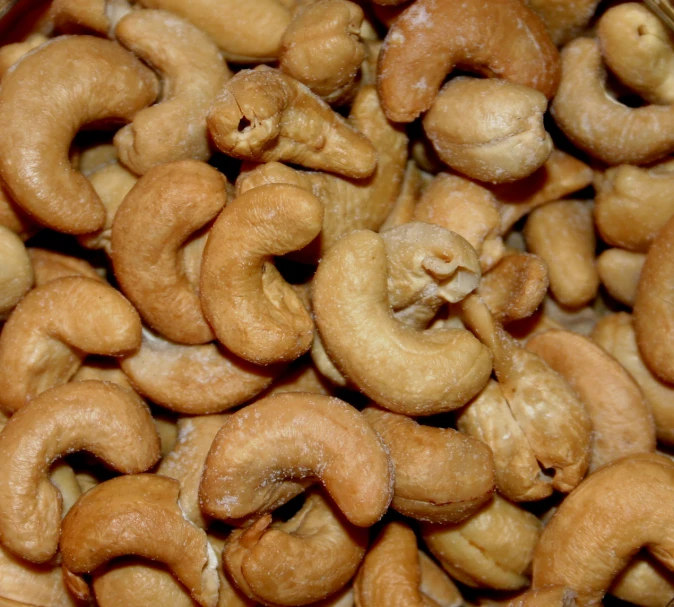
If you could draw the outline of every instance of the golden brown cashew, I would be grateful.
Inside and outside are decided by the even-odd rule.
[[[579,593],[579,605],[597,604],[603,597],[611,582],[640,548],[647,547],[656,558],[671,570],[674,565],[674,547],[671,534],[674,481],[674,465],[667,457],[654,454],[640,454],[627,457],[609,464],[588,477],[561,505],[544,530],[535,552],[533,564],[533,589],[555,584],[569,586]]]
[[[207,459],[200,487],[200,501],[203,513],[224,520],[239,519],[272,510],[300,493],[314,480],[320,480],[334,501],[350,522],[359,526],[370,526],[380,519],[388,507],[393,494],[393,472],[391,463],[380,438],[356,409],[335,398],[305,393],[288,393],[267,397],[233,414],[215,438]]]
[[[34,282],[34,273],[29,255],[21,239],[12,230],[0,225],[0,265],[0,320],[5,319],[11,311],[21,299],[31,288]]]
[[[385,221],[380,228],[381,232],[404,224],[413,221],[415,208],[420,198],[423,183],[423,179],[421,171],[414,160],[409,160],[405,170],[401,187],[398,196]]]
[[[227,202],[226,180],[222,174],[207,164],[191,160],[183,160],[156,166],[143,176],[125,198],[116,213],[112,229],[111,254],[116,277],[123,291],[134,304],[145,321],[155,330],[177,343],[200,344],[214,340],[213,333],[202,312],[199,295],[191,285],[179,259],[179,253],[186,240],[216,217]]]
[[[458,330],[417,331],[395,320],[389,306],[387,288],[388,263],[383,239],[372,232],[363,230],[350,233],[335,244],[322,259],[313,281],[313,296],[315,320],[326,350],[340,371],[364,393],[382,406],[395,412],[414,415],[426,415],[454,409],[464,404],[485,385],[491,372],[491,358],[487,350],[468,331]]]
[[[243,70],[228,82],[209,110],[208,127],[215,144],[220,150],[233,157],[257,162],[282,161],[295,163],[310,168],[328,171],[353,178],[365,178],[373,173],[377,164],[377,154],[371,142],[301,83],[277,70],[265,69]]]
[[[26,54],[48,41],[47,37],[39,33],[35,33],[27,37],[24,41],[12,44],[8,44],[0,47],[0,78],[2,78],[9,70],[16,63]]]
[[[82,450],[91,451],[111,467],[126,474],[143,472],[155,464],[160,457],[159,440],[149,410],[140,398],[114,384],[91,381],[62,385],[45,392],[14,414],[0,434],[0,454],[5,463],[0,471],[0,538],[4,546],[23,558],[40,564],[48,561],[57,551],[61,517],[61,496],[48,479],[48,470],[51,464],[62,455]]]
[[[10,197],[5,187],[0,182],[0,226],[4,226],[18,235],[24,242],[39,229],[35,223]]]
[[[39,287],[53,280],[65,277],[80,277],[89,278],[101,282],[105,282],[102,277],[98,274],[91,264],[84,260],[73,256],[61,254],[50,250],[30,247],[27,250],[35,277],[35,286]]]
[[[231,75],[217,48],[205,33],[187,21],[165,11],[141,10],[131,12],[120,20],[115,29],[117,40],[160,73],[163,78],[163,93],[158,104],[139,112],[130,124],[118,131],[114,140],[122,163],[138,174],[146,174],[152,167],[168,162],[186,159],[206,161],[211,155],[205,119],[211,103]]]
[[[93,122],[112,119],[131,120],[136,113],[154,100],[158,91],[158,83],[153,73],[131,54],[112,42],[87,36],[58,37],[26,57],[4,78],[0,96],[0,122],[3,126],[0,148],[0,174],[13,198],[21,207],[48,227],[70,233],[87,233],[101,228],[105,220],[105,209],[88,180],[68,163],[68,151],[71,141],[82,125]],[[27,97],[25,90],[33,91]]]
[[[521,3],[514,0],[498,0],[490,3],[488,11],[482,3],[474,0],[458,3],[451,0],[417,0],[400,15],[389,30],[379,57],[378,72],[378,88],[387,116],[393,121],[410,122],[430,107],[445,77],[457,64],[493,77],[498,77],[539,90],[548,98],[552,97],[559,83],[559,55],[543,23],[537,15]]]
[[[178,503],[179,487],[177,481],[156,475],[143,474],[121,477],[102,483],[85,494],[63,520],[60,544],[66,581],[72,591],[78,587],[83,591],[78,598],[86,598],[87,591],[78,575],[92,572],[113,558],[121,556],[134,555],[165,563],[169,569],[187,588],[194,599],[203,607],[216,607],[218,599],[217,557],[204,532],[185,518]]]
[[[493,183],[512,182],[529,176],[546,162],[552,151],[552,139],[543,126],[543,116],[547,107],[547,99],[542,93],[529,87],[503,80],[457,77],[450,80],[438,93],[431,107],[423,119],[424,130],[440,158],[452,168],[472,178]]]
[[[560,47],[580,35],[586,29],[594,14],[599,0],[527,0],[527,4],[542,18],[555,44]]]
[[[226,568],[238,587],[249,597],[263,604],[275,605],[306,605],[325,598],[340,590],[353,577],[365,554],[368,541],[368,530],[356,527],[345,520],[332,501],[323,497],[319,492],[312,491],[307,496],[302,508],[287,522],[272,523],[271,515],[265,514],[249,527],[242,530],[234,530],[227,540],[223,553]]]
[[[50,9],[50,15],[53,20],[55,29],[66,34],[95,34],[100,36],[113,38],[115,25],[123,16],[131,10],[131,6],[127,0],[53,0]]]
[[[131,304],[117,291],[102,282],[80,277],[67,277],[55,280],[31,291],[15,309],[0,335],[0,408],[8,413],[16,411],[42,391],[68,381],[80,366],[86,353],[117,356],[137,348],[140,343],[140,319]]]
[[[406,516],[419,520],[437,523],[455,523],[471,515],[490,498],[494,488],[494,470],[492,454],[489,449],[481,442],[451,429],[438,428],[421,425],[406,416],[388,412],[370,405],[363,410],[363,415],[379,434],[388,448],[395,471],[394,495],[391,506]]]
[[[578,607],[576,600],[578,597],[576,591],[560,586],[549,586],[549,587],[528,591],[511,600],[506,607]]]
[[[630,307],[634,306],[639,278],[647,254],[629,251],[622,249],[614,248],[605,250],[596,260],[597,269],[600,280],[610,295],[618,301]]]
[[[674,581],[670,573],[666,568],[659,564],[649,555],[642,552],[632,559],[628,565],[613,582],[608,593],[622,600],[645,607],[661,607],[668,604],[674,596]]]
[[[331,390],[329,382],[321,375],[311,361],[305,357],[300,359],[291,365],[285,373],[267,390],[260,396],[268,396],[274,394],[289,392],[308,392],[326,395],[330,395]]]
[[[212,227],[203,257],[200,288],[203,311],[219,341],[235,354],[250,362],[265,364],[294,360],[310,348],[313,337],[314,326],[310,315],[301,301],[273,264],[273,257],[296,251],[309,244],[320,232],[323,220],[323,208],[319,199],[302,188],[280,184],[272,184],[255,188],[239,196],[223,210]]]

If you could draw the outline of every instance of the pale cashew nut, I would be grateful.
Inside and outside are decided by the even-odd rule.
[[[0,182],[0,226],[4,226],[18,235],[24,242],[39,229],[35,223],[10,197],[5,187]]]
[[[674,595],[674,581],[669,571],[657,563],[647,554],[642,553],[636,556],[614,581],[609,590],[609,594],[628,602],[645,607],[660,607],[669,603]]]
[[[32,265],[35,278],[35,286],[39,287],[53,280],[66,277],[80,277],[89,278],[101,282],[105,282],[92,266],[86,261],[77,257],[61,254],[50,250],[30,247],[27,251]]]
[[[5,319],[16,305],[31,288],[34,283],[34,272],[29,255],[21,239],[12,231],[0,224],[0,258],[2,262],[0,266],[0,320]]]
[[[635,301],[639,279],[647,254],[616,248],[606,250],[600,254],[596,261],[597,270],[601,282],[612,297],[621,303],[633,308]]]
[[[117,163],[118,159],[117,151],[114,145],[109,138],[105,137],[102,142],[95,138],[93,145],[85,145],[80,148],[76,146],[71,152],[71,161],[75,167],[79,169],[82,174],[89,178],[94,174],[109,166]]]
[[[0,142],[0,174],[12,197],[22,208],[48,227],[70,233],[85,233],[100,229],[105,222],[105,212],[101,202],[88,180],[71,166],[68,160],[68,152],[71,141],[82,125],[107,119],[131,120],[137,112],[154,101],[158,91],[158,82],[153,73],[131,54],[112,42],[87,36],[58,37],[21,60],[11,72],[4,77],[0,94],[0,122],[3,126],[3,136]],[[27,97],[25,90],[33,91]]]
[[[309,349],[313,338],[314,324],[303,303],[273,264],[273,258],[307,246],[320,233],[323,220],[323,207],[319,199],[302,188],[281,184],[271,184],[252,189],[238,197],[222,211],[212,227],[203,257],[200,288],[203,312],[219,341],[237,356],[258,364],[293,361]]]
[[[24,41],[12,44],[8,44],[0,47],[0,79],[10,70],[10,68],[14,65],[25,55],[48,41],[48,38],[38,32],[27,37]]]
[[[80,277],[68,277],[55,280],[31,291],[17,306],[0,334],[0,409],[6,412],[15,412],[42,391],[68,381],[78,369],[86,353],[117,356],[135,349],[140,345],[141,331],[140,320],[136,311],[120,293],[102,282]]]
[[[222,520],[239,519],[272,510],[299,494],[315,479],[319,479],[339,508],[350,522],[359,526],[370,526],[382,517],[389,505],[393,492],[393,469],[381,439],[357,410],[338,399],[314,394],[288,393],[267,397],[233,414],[216,436],[207,459],[200,487],[200,501],[203,513]]]
[[[451,0],[417,0],[398,17],[389,30],[379,57],[378,70],[378,88],[386,114],[393,121],[410,122],[430,108],[443,81],[456,65],[464,66],[489,76],[497,77],[538,90],[548,98],[554,96],[559,80],[559,55],[541,19],[522,3],[515,0],[498,0],[490,3],[488,11],[482,3],[474,0],[458,3]]]

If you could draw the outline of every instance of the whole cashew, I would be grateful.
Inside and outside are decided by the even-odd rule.
[[[105,482],[87,492],[70,511],[63,521],[60,545],[66,582],[78,598],[83,599],[88,595],[88,589],[79,575],[92,572],[114,557],[134,555],[165,563],[178,580],[186,586],[195,601],[203,607],[216,607],[218,600],[219,579],[217,573],[217,557],[204,532],[184,517],[178,503],[179,487],[177,481],[156,475],[145,474],[120,477]]]
[[[263,604],[275,605],[305,605],[326,598],[344,587],[356,572],[365,554],[368,541],[368,531],[354,526],[346,521],[334,504],[316,491],[309,493],[302,508],[288,522],[272,523],[271,515],[265,514],[249,527],[242,530],[234,530],[227,540],[223,553],[223,560],[229,573],[239,588],[249,597]],[[282,559],[277,558],[279,554],[287,555]]]
[[[358,411],[340,400],[320,395],[301,393],[289,393],[270,396],[244,408],[231,416],[215,438],[207,459],[200,487],[201,512],[222,520],[240,519],[258,513],[271,511],[300,493],[315,479],[319,479],[339,508],[350,522],[359,526],[370,526],[382,517],[391,500],[393,492],[393,472],[391,463],[380,438]]]
[[[10,68],[14,65],[24,56],[31,51],[37,48],[49,40],[47,37],[39,33],[35,33],[27,37],[24,41],[12,44],[6,44],[0,48],[0,79],[10,70]]]
[[[389,30],[379,57],[378,70],[378,88],[388,119],[400,122],[410,122],[430,108],[445,77],[458,65],[469,67],[486,75],[497,77],[538,90],[548,98],[554,96],[559,80],[559,55],[543,23],[535,13],[516,0],[498,0],[490,3],[488,11],[482,3],[474,0],[458,3],[451,0],[417,0],[399,16]]]
[[[159,440],[148,408],[138,397],[114,384],[91,381],[61,385],[43,393],[12,416],[0,434],[0,453],[5,464],[0,472],[0,539],[5,547],[21,557],[36,563],[46,563],[57,552],[61,515],[61,496],[48,479],[48,467],[62,455],[81,450],[91,451],[116,470],[126,474],[143,472],[155,464],[160,457]]]
[[[0,122],[3,126],[3,135],[0,142],[0,174],[12,197],[22,208],[48,227],[70,233],[85,233],[100,229],[105,221],[104,207],[87,179],[71,167],[67,156],[71,141],[82,125],[96,121],[114,119],[131,120],[137,112],[154,101],[158,91],[158,83],[154,74],[132,55],[113,42],[86,36],[58,37],[26,57],[4,78],[0,96]],[[25,96],[25,90],[32,90],[32,95]]]
[[[320,233],[323,220],[323,208],[320,200],[302,188],[280,184],[271,184],[252,189],[239,196],[222,211],[211,230],[204,254],[200,287],[203,310],[219,341],[235,354],[250,362],[265,364],[295,360],[310,348],[313,337],[314,325],[310,315],[301,301],[273,264],[273,258],[307,246]]]
[[[8,413],[16,411],[42,391],[68,381],[80,366],[86,353],[117,356],[137,348],[140,343],[140,319],[131,304],[117,291],[99,281],[78,277],[68,277],[54,280],[30,292],[17,306],[0,334],[0,409]]]
[[[208,119],[209,131],[217,148],[232,157],[259,162],[282,161],[295,163],[310,168],[328,171],[353,178],[364,178],[373,174],[377,164],[377,154],[371,142],[301,83],[277,70],[266,69],[242,70],[228,82],[209,110]]]
[[[597,270],[601,282],[612,297],[618,301],[630,307],[634,306],[640,274],[646,259],[646,254],[615,248],[606,250],[600,254],[596,261]]]
[[[419,520],[437,523],[456,523],[469,516],[489,500],[494,488],[494,470],[492,454],[482,442],[466,436],[454,430],[424,426],[405,416],[389,412],[373,406],[367,406],[363,411],[363,415],[379,434],[387,447],[395,470],[394,494],[391,506],[404,515]]]
[[[0,320],[5,319],[16,305],[31,288],[34,282],[34,273],[29,255],[21,239],[12,231],[0,224],[0,258],[2,262],[0,266]]]
[[[33,270],[35,278],[35,286],[39,287],[53,280],[66,277],[82,277],[92,279],[101,282],[105,282],[92,266],[86,261],[77,257],[61,254],[50,250],[30,247],[27,251]]]

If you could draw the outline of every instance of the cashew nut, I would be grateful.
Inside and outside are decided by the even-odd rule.
[[[641,554],[636,556],[614,581],[609,590],[609,594],[626,601],[645,607],[660,607],[669,603],[674,595],[674,581],[669,571],[646,554]]]
[[[51,3],[50,12],[56,30],[68,34],[93,34],[112,37],[116,23],[119,19],[131,10],[131,6],[127,0],[55,0]]]
[[[576,600],[578,596],[576,592],[568,588],[560,586],[549,586],[549,587],[528,591],[518,596],[508,603],[506,607],[578,607]]]
[[[605,250],[596,260],[597,271],[601,282],[612,297],[618,301],[630,307],[634,306],[639,278],[646,257],[644,253],[633,252],[622,249],[614,248]]]
[[[49,39],[38,32],[27,37],[24,41],[12,44],[8,44],[0,47],[0,78],[2,78],[10,69],[14,65],[25,55],[43,44]]]
[[[31,288],[34,282],[34,273],[29,255],[21,239],[12,231],[0,224],[0,258],[2,262],[0,266],[0,320],[5,319],[16,305]]]
[[[414,220],[414,216],[415,208],[421,196],[422,184],[422,174],[414,160],[409,160],[404,173],[403,180],[398,196],[385,221],[380,228],[381,232],[404,224]]]
[[[0,226],[4,226],[18,235],[24,241],[37,231],[37,227],[33,220],[11,199],[5,187],[0,183]]]
[[[263,395],[264,396],[288,392],[308,392],[326,395],[330,395],[330,384],[317,370],[312,364],[310,360],[307,362],[304,358],[300,358],[297,362],[290,366],[286,372],[277,380],[272,385]]]
[[[542,18],[555,44],[561,47],[571,40],[581,35],[591,20],[598,4],[598,0],[527,0],[527,4]]]
[[[73,256],[61,254],[50,250],[30,247],[27,251],[33,270],[35,278],[35,286],[39,287],[53,280],[66,277],[80,277],[89,278],[100,282],[104,282],[100,275],[95,270],[87,261]]]

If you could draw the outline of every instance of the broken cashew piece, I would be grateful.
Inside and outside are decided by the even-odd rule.
[[[21,239],[9,229],[0,225],[0,258],[3,262],[0,266],[0,320],[6,319],[11,311],[34,284],[34,271],[27,251]]]
[[[640,274],[646,259],[646,254],[615,248],[604,250],[596,260],[597,271],[601,282],[612,297],[621,303],[630,307],[634,306]]]

